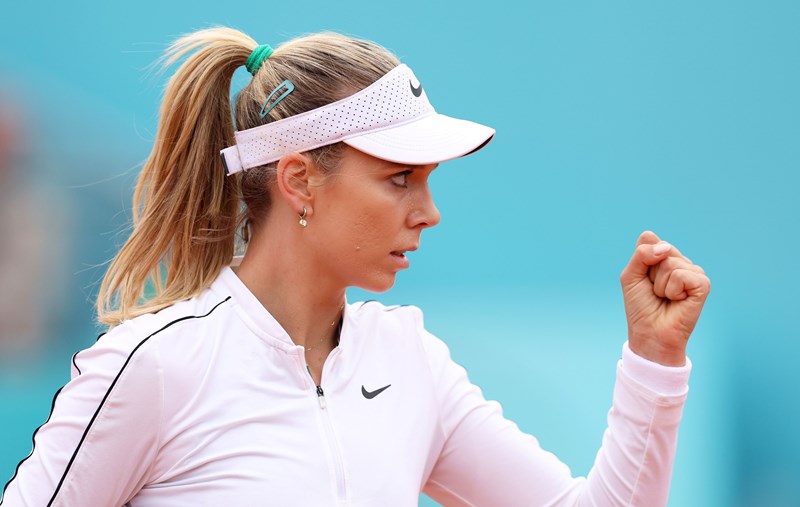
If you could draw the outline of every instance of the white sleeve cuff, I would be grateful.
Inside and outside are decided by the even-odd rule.
[[[646,359],[632,352],[627,341],[623,345],[621,365],[627,376],[644,387],[662,396],[676,396],[685,394],[688,390],[688,381],[693,363],[687,357],[685,366],[678,367],[662,365]]]

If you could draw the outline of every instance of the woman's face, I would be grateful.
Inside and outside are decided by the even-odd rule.
[[[405,253],[419,248],[421,231],[437,224],[441,217],[433,201],[427,179],[438,164],[422,166],[407,166],[381,160],[347,146],[338,169],[333,175],[324,178],[323,183],[315,187],[313,214],[309,218],[306,232],[318,257],[316,264],[333,277],[334,282],[378,292],[386,291],[394,284],[396,273],[410,266]]]

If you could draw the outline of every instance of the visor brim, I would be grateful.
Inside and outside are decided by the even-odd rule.
[[[368,133],[342,141],[352,147],[377,158],[401,164],[420,165],[433,164],[465,156],[480,149],[491,141],[495,133],[494,129],[471,121],[453,118],[442,114],[433,114],[398,126]]]

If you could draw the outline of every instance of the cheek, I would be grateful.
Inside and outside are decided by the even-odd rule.
[[[354,217],[344,225],[342,237],[347,241],[347,245],[341,245],[348,250],[350,254],[366,254],[376,249],[383,249],[384,245],[396,234],[395,230],[387,216],[373,213],[364,212]]]
[[[345,255],[362,254],[379,248],[383,250],[387,245],[394,242],[404,223],[403,206],[394,195],[388,194],[380,186],[364,185],[357,188],[351,188],[346,192],[342,192],[329,202],[334,203],[322,210],[324,223],[330,246],[335,246],[336,252]]]
[[[337,185],[326,188],[315,212],[319,236],[314,239],[315,249],[332,271],[340,272],[348,278],[363,275],[365,269],[386,270],[390,252],[403,246],[409,239],[405,229],[407,210],[407,196],[383,180],[373,181],[369,179],[341,178]]]

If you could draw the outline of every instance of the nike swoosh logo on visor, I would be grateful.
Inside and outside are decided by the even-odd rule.
[[[410,80],[409,82],[411,87],[412,94],[416,97],[420,97],[422,93],[423,89],[421,83],[415,88],[413,84]]]
[[[363,396],[367,399],[371,399],[373,398],[391,386],[391,384],[388,385],[371,392],[367,391],[363,385],[362,386],[362,392]]]

